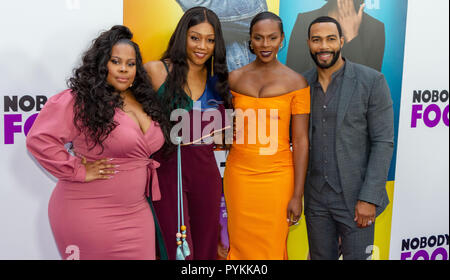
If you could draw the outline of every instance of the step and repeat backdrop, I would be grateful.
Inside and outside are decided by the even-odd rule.
[[[134,34],[134,41],[140,45],[145,62],[159,59],[167,46],[168,40],[184,10],[192,6],[201,5],[216,10],[222,23],[227,46],[229,69],[233,70],[248,63],[236,58],[240,46],[245,46],[248,39],[248,25],[254,14],[246,11],[239,0],[43,0],[18,0],[1,2],[0,17],[3,38],[0,42],[0,56],[3,62],[0,74],[0,259],[61,259],[54,242],[47,215],[48,201],[57,180],[42,169],[27,151],[25,145],[26,136],[38,114],[49,97],[65,89],[67,79],[71,76],[73,68],[80,64],[81,55],[101,32],[116,24],[128,25]],[[449,2],[445,0],[366,0],[364,12],[360,30],[351,47],[344,47],[343,55],[351,60],[379,70],[386,76],[394,102],[395,124],[395,149],[386,186],[391,203],[376,220],[373,259],[412,260],[448,260],[449,246],[449,45],[448,32]],[[268,10],[280,15],[284,24],[286,39],[278,57],[280,61],[301,73],[312,66],[306,43],[307,19],[325,14],[324,5],[334,0],[251,0],[244,6],[255,7],[252,11]],[[308,245],[304,217],[298,225],[291,227],[288,240],[288,259],[308,260]],[[228,245],[226,226],[226,204],[223,200],[221,220],[222,231],[220,245],[225,251]],[[226,152],[216,151],[217,165],[223,174],[226,158]]]

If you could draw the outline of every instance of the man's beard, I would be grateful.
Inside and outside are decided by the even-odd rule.
[[[315,63],[319,68],[323,69],[327,69],[333,66],[338,60],[340,56],[341,50],[340,48],[337,52],[319,52],[315,54],[313,54],[310,50],[310,54]],[[327,64],[324,64],[320,63],[317,57],[319,55],[324,53],[329,53],[333,55],[333,58],[331,62]]]

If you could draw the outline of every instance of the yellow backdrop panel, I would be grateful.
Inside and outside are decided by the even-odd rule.
[[[375,224],[375,235],[372,259],[375,260],[389,260],[390,237],[391,229],[392,211],[394,188],[394,181],[388,181],[386,185],[390,203],[382,214],[377,217]],[[309,256],[308,257],[309,248],[307,240],[307,236],[306,225],[304,216],[303,214],[298,226],[291,226],[288,239],[288,257],[292,260],[307,260]]]

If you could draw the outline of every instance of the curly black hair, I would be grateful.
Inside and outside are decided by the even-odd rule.
[[[74,107],[74,124],[81,131],[85,133],[92,142],[91,149],[98,145],[104,150],[103,142],[118,124],[113,120],[115,113],[115,108],[123,108],[123,99],[113,86],[107,83],[107,77],[108,73],[107,64],[110,59],[113,46],[119,43],[125,43],[130,45],[134,48],[136,56],[136,75],[130,90],[137,101],[142,105],[143,109],[154,121],[158,122],[163,132],[166,146],[170,143],[170,123],[167,117],[163,112],[161,105],[151,85],[151,81],[143,66],[142,57],[138,45],[131,41],[133,34],[126,26],[120,25],[116,25],[109,30],[101,33],[99,37],[94,40],[91,47],[83,54],[81,66],[75,69],[73,75],[68,81],[68,86],[72,91],[75,100]]]

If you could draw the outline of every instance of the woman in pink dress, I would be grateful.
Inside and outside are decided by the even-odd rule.
[[[160,165],[149,156],[160,149],[169,137],[168,122],[162,113],[149,79],[142,65],[142,59],[137,45],[131,41],[132,34],[126,26],[114,26],[108,31],[102,33],[84,55],[81,66],[74,71],[74,75],[68,82],[70,88],[50,98],[38,116],[27,137],[27,147],[39,163],[59,180],[49,202],[49,217],[52,230],[60,253],[63,259],[155,259],[155,220],[146,197],[159,201],[160,193],[155,169]],[[66,150],[64,144],[72,142],[73,155]]]

